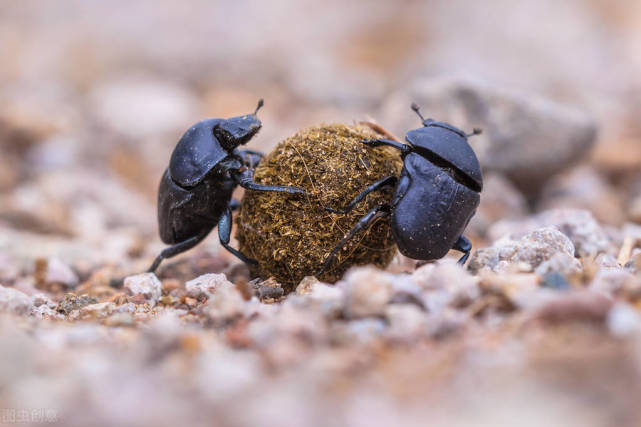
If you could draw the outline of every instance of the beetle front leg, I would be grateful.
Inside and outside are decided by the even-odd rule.
[[[357,222],[354,226],[332,250],[324,262],[323,267],[314,275],[317,277],[327,271],[333,260],[344,245],[353,238],[356,234],[362,230],[367,230],[379,219],[390,215],[391,211],[391,207],[385,204],[377,206],[371,210]]]
[[[465,236],[460,236],[457,241],[454,245],[452,249],[454,249],[464,253],[464,255],[458,260],[458,264],[464,265],[468,258],[469,258],[472,247],[471,243]]]
[[[339,210],[328,207],[325,207],[325,211],[326,210],[333,213],[341,214],[345,214],[349,212],[361,201],[369,194],[372,192],[382,190],[386,188],[394,187],[398,182],[398,177],[394,176],[387,176],[374,183],[369,186],[359,194],[343,209]]]
[[[271,192],[277,192],[286,193],[294,195],[303,195],[308,194],[302,188],[291,186],[280,186],[264,185],[254,182],[251,170],[242,171],[237,170],[232,172],[232,177],[237,184],[243,188],[249,190]]]
[[[245,263],[255,265],[258,263],[254,260],[247,257],[239,251],[233,248],[229,244],[231,235],[232,223],[232,216],[230,207],[227,207],[223,213],[218,223],[218,229],[219,239],[222,246],[227,250],[238,258]]]
[[[404,154],[411,152],[411,148],[409,145],[388,139],[365,139],[360,142],[371,147],[388,146],[392,147],[399,150]]]

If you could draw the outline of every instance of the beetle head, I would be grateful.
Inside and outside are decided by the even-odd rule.
[[[225,150],[230,152],[240,145],[247,143],[260,129],[262,125],[256,115],[259,109],[263,106],[264,102],[260,99],[255,111],[251,114],[231,118],[223,120],[214,127],[213,131],[215,136],[221,145]]]
[[[429,161],[444,169],[455,170],[454,178],[469,188],[479,193],[482,189],[482,173],[477,157],[468,141],[468,137],[480,133],[480,129],[475,129],[471,134],[467,134],[461,130],[447,123],[424,118],[420,112],[418,105],[412,104],[412,109],[419,115],[423,124],[422,128],[411,130],[406,134],[406,139],[410,144],[410,151],[420,155]]]
[[[475,128],[473,134],[468,135],[461,130],[447,123],[443,122],[439,122],[429,118],[425,119],[420,112],[420,107],[416,103],[412,103],[411,106],[412,110],[416,112],[416,113],[420,118],[424,127],[440,127],[455,133],[464,138],[466,138],[474,134],[480,133]]]

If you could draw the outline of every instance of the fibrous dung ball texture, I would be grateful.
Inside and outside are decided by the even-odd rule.
[[[241,251],[259,262],[252,273],[265,278],[272,276],[291,292],[304,276],[313,275],[320,270],[329,253],[366,213],[379,204],[392,202],[392,188],[371,193],[348,214],[330,214],[324,207],[341,209],[369,185],[387,176],[399,175],[402,165],[399,153],[388,147],[370,148],[361,143],[362,139],[379,138],[383,136],[364,125],[331,124],[308,128],[283,141],[261,161],[255,172],[255,181],[261,184],[296,186],[303,188],[309,193],[308,197],[293,196],[282,193],[247,191],[241,203],[237,235]],[[383,268],[391,262],[396,250],[389,226],[389,219],[380,220],[365,232],[359,233],[340,251],[329,269],[320,276],[320,280],[333,283],[339,279],[348,268],[355,265],[372,264]]]

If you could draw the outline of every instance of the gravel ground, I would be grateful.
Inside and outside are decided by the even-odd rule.
[[[139,0],[89,3],[78,0],[25,0],[1,6],[0,126],[0,425],[126,426],[280,426],[515,426],[639,426],[641,418],[637,397],[641,390],[641,128],[638,117],[641,88],[641,9],[627,1],[512,2],[508,1],[349,2],[220,2]],[[484,134],[471,140],[484,169],[485,184],[478,212],[467,229],[475,249],[465,269],[456,264],[457,253],[421,267],[398,254],[385,271],[370,267],[351,268],[334,286],[307,276],[290,294],[273,278],[256,279],[211,236],[201,246],[164,263],[157,275],[142,273],[163,247],[156,233],[156,187],[176,141],[189,126],[204,117],[226,117],[251,112],[260,96],[265,99],[262,131],[246,148],[268,151],[300,129],[330,122],[352,123],[372,118],[398,136],[419,125],[408,104],[418,101],[426,114],[465,129],[484,128]]]

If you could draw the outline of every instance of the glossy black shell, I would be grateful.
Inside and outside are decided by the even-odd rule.
[[[184,241],[199,234],[204,230],[213,228],[216,224],[232,198],[232,193],[236,185],[230,178],[214,169],[196,186],[189,189],[185,189],[178,185],[172,179],[169,167],[161,179],[158,195],[158,214],[159,230],[162,241],[168,244],[172,244]]]
[[[224,120],[222,119],[208,119],[200,122],[189,128],[181,138],[173,151],[169,165],[169,171],[174,181],[183,187],[193,187],[203,180],[203,179],[214,166],[228,155],[214,135],[213,130],[215,126]]]
[[[401,177],[401,182],[409,180],[409,185],[405,188],[398,188],[391,216],[391,228],[400,252],[404,255],[414,259],[427,260],[439,259],[446,255],[462,234],[480,202],[480,194],[457,181],[445,170],[416,153],[410,153],[405,156]]]
[[[420,153],[427,157],[434,156],[444,161],[456,169],[463,175],[469,179],[468,186],[473,190],[480,192],[483,186],[482,175],[479,162],[473,150],[467,141],[467,138],[459,133],[461,131],[449,125],[445,126],[437,123],[410,131],[406,134],[406,139],[415,149],[415,151]]]

